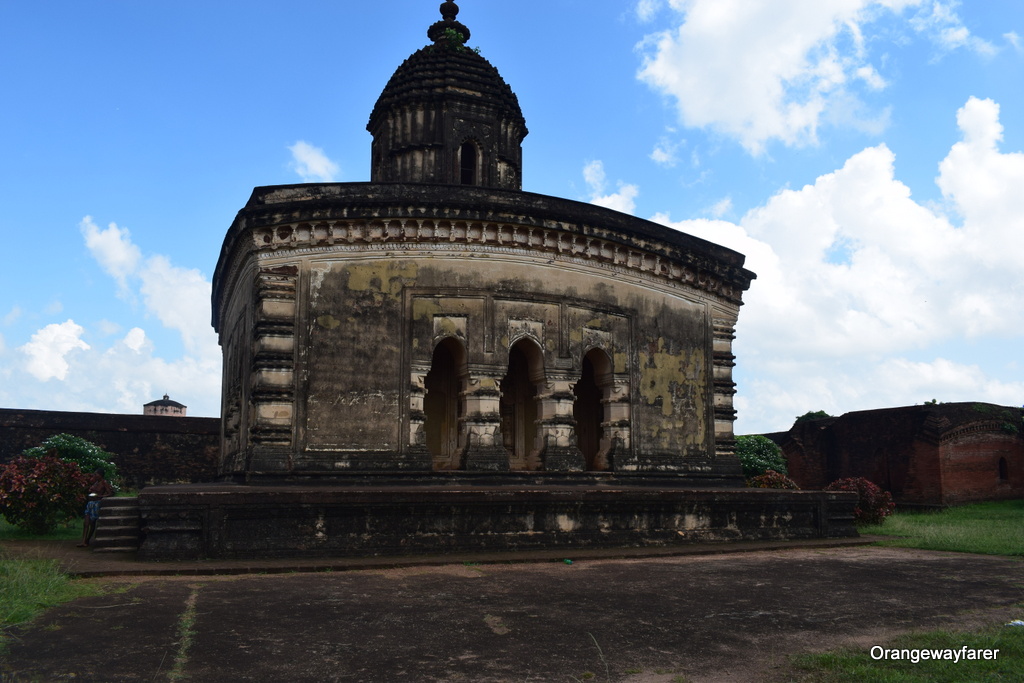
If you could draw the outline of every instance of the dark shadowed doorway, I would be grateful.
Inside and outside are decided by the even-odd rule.
[[[520,340],[510,349],[508,371],[500,386],[501,394],[501,415],[505,449],[510,453],[510,470],[532,470],[540,467],[537,443],[537,385],[544,381],[543,359],[540,349],[532,341]]]
[[[460,465],[461,448],[459,422],[462,415],[462,405],[460,397],[462,369],[465,357],[463,346],[456,340],[448,337],[435,347],[430,370],[424,381],[426,393],[424,401],[426,445],[432,457],[434,469],[458,469]]]
[[[606,353],[599,349],[592,349],[583,357],[581,377],[574,387],[575,398],[573,413],[576,424],[577,445],[584,457],[587,470],[607,470],[607,463],[602,450],[603,424],[605,417],[605,408],[603,400],[607,395],[612,383],[611,362]]]

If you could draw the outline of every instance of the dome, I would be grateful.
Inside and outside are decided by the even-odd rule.
[[[374,106],[366,128],[374,137],[371,175],[374,182],[418,182],[471,185],[521,189],[521,144],[528,131],[516,96],[494,66],[465,44],[470,30],[454,19],[459,10],[453,1],[440,6],[444,19],[429,27],[428,36],[434,42],[411,55],[392,75]]]
[[[371,132],[388,113],[406,106],[413,102],[459,101],[471,105],[484,106],[522,126],[525,138],[525,122],[517,97],[493,65],[473,50],[463,46],[455,47],[443,43],[426,46],[420,49],[402,63],[389,80],[376,103],[370,117],[368,128]]]

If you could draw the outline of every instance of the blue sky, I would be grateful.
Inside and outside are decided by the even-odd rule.
[[[808,409],[833,413],[942,400],[1024,403],[1024,268],[1024,3],[992,0],[531,0],[509,3],[462,0],[460,18],[472,31],[471,41],[517,92],[530,132],[524,144],[524,190],[609,205],[743,251],[758,277],[747,294],[737,331],[738,433],[782,430]],[[134,413],[165,392],[189,406],[191,416],[219,414],[220,354],[209,320],[210,279],[225,231],[255,185],[369,179],[368,114],[392,71],[426,42],[426,28],[439,17],[436,0],[353,3],[248,1],[158,3],[54,0],[43,4],[0,2],[0,221],[6,258],[0,276],[0,407]]]

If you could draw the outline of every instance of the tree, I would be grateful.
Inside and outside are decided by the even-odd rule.
[[[833,417],[821,409],[817,411],[810,411],[796,418],[795,423],[798,423],[815,420]]]
[[[786,462],[778,445],[766,437],[760,435],[738,436],[736,442],[736,453],[742,464],[744,477],[748,479],[763,474],[770,469],[782,474],[788,474]]]
[[[107,480],[116,486],[117,470],[116,465],[112,462],[113,454],[105,451],[97,445],[82,438],[64,433],[60,433],[49,437],[38,446],[27,449],[23,452],[23,456],[34,458],[41,458],[47,456],[53,456],[65,461],[77,464],[82,472],[90,474],[101,468]]]

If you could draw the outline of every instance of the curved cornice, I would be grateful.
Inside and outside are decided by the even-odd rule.
[[[721,297],[738,306],[755,275],[743,267],[744,256],[732,250],[652,222],[591,204],[525,192],[460,186],[383,183],[339,183],[257,187],[246,206],[238,213],[225,239],[213,280],[213,324],[219,329],[218,313],[223,288],[233,261],[249,252],[338,244],[422,243],[464,243],[479,246],[514,247],[548,253],[562,253],[609,263],[666,278]]]

